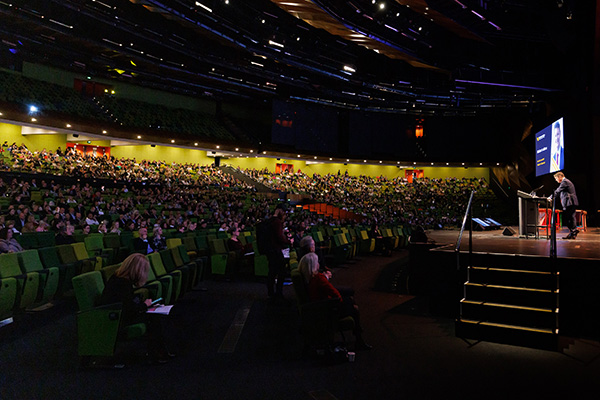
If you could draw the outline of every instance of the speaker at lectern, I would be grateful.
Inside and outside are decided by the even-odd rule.
[[[519,190],[517,193],[518,197],[519,217],[519,236],[524,237],[533,236],[537,238],[539,237],[538,229],[539,227],[539,207],[540,203],[546,204],[548,200],[544,197],[539,197],[534,194],[527,193]]]

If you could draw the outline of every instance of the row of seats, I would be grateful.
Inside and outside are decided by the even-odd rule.
[[[0,254],[0,318],[4,319],[12,316],[14,312],[24,311],[49,302],[56,296],[64,296],[71,288],[71,278],[75,275],[96,269],[101,262],[98,258],[89,255],[83,243],[75,243],[70,245],[64,245],[27,250],[21,252]]]
[[[77,315],[78,347],[78,353],[84,366],[89,365],[93,357],[108,357],[113,355],[119,338],[128,339],[138,338],[144,335],[146,331],[145,323],[137,323],[126,326],[121,326],[121,305],[117,304],[98,306],[97,302],[103,291],[106,283],[121,264],[115,264],[97,270],[84,273],[71,278],[79,308]],[[199,256],[194,259],[190,258],[184,245],[172,242],[173,247],[147,255],[151,267],[149,271],[148,280],[144,287],[138,289],[144,298],[158,299],[162,298],[166,304],[173,304],[194,288],[203,278],[206,257]]]

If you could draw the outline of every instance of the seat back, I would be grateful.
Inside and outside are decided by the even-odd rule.
[[[170,249],[178,246],[182,244],[182,239],[180,238],[171,238],[166,240],[166,244],[168,249]]]
[[[186,248],[182,245],[181,245],[170,249],[175,266],[177,268],[184,266],[187,263],[183,260],[182,256],[182,252],[180,251],[180,247]],[[186,254],[187,256],[187,251]]]
[[[45,268],[60,267],[61,263],[56,247],[46,247],[38,249],[38,254],[42,263]]]
[[[226,244],[224,239],[216,239],[209,241],[209,242],[211,253],[212,254],[228,254]]]
[[[55,236],[54,232],[49,231],[47,232],[37,232],[38,248],[55,246],[56,244]]]
[[[104,283],[108,282],[110,278],[116,271],[120,266],[122,264],[115,264],[107,266],[104,267],[100,270]]]
[[[92,309],[103,292],[105,285],[100,271],[90,271],[73,277],[72,281],[75,294],[80,311],[86,311]]]
[[[109,248],[118,249],[122,246],[120,236],[117,234],[114,233],[110,234],[105,234],[103,237],[103,241],[105,248]]]
[[[37,250],[27,250],[17,253],[22,271],[26,273],[31,272],[36,272],[44,270],[44,267],[42,263]]]
[[[196,247],[197,250],[204,249],[208,249],[209,247],[207,235],[200,235],[195,237],[195,241]]]
[[[18,253],[5,253],[0,255],[0,278],[5,278],[18,276],[22,275],[22,271],[21,271],[18,260]]]
[[[308,303],[309,299],[307,287],[306,283],[303,276],[298,269],[293,269],[291,272],[291,277],[295,294],[296,294],[296,298],[299,306]]]
[[[72,243],[71,245],[77,258],[77,260],[84,260],[90,258],[88,251],[87,251],[85,243],[79,242],[75,243]]]
[[[63,264],[69,264],[76,263],[79,261],[76,255],[74,248],[69,244],[64,244],[66,245],[60,245],[56,246],[60,259]]]
[[[196,247],[195,237],[191,237],[187,236],[189,237],[184,237],[182,240],[183,244],[188,251],[197,251],[197,245]]]
[[[95,234],[89,234],[84,240],[85,247],[88,253],[92,253],[98,251],[104,250],[104,247],[103,236],[100,232]]]
[[[156,277],[161,277],[167,274],[167,271],[162,261],[161,255],[160,254],[155,252],[148,255],[147,257],[149,260],[152,268]]]
[[[38,246],[37,232],[25,232],[20,235],[15,235],[15,237],[17,241],[23,248],[24,249],[36,249]]]
[[[171,249],[166,249],[159,252],[163,264],[167,272],[171,272],[177,269],[173,256]]]
[[[11,277],[12,278],[4,278],[0,279],[0,321],[11,316],[14,308],[17,297],[18,288],[18,284],[16,279]]]

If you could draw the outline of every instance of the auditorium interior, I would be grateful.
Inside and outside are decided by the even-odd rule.
[[[169,0],[0,0],[0,355],[0,399],[296,399],[301,400],[477,398],[594,398],[600,387],[600,184],[600,0]],[[159,299],[161,306],[131,322],[123,303],[101,304],[103,290],[135,253],[150,265],[146,284],[130,286],[136,300]],[[269,294],[274,259],[262,241],[264,221],[283,213],[284,269],[282,298]],[[310,235],[323,273],[344,299],[314,300],[299,242]],[[561,170],[576,189],[575,206],[563,207],[554,173]],[[168,351],[158,360],[149,353],[159,324]],[[346,302],[358,308],[344,315]]]

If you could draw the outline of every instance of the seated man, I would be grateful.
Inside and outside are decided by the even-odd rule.
[[[154,252],[156,250],[152,247],[152,243],[149,241],[147,228],[144,227],[139,229],[139,237],[133,240],[134,251],[146,255]]]

